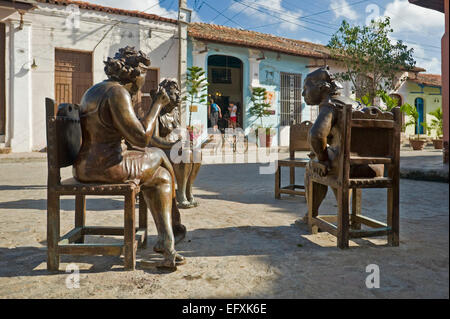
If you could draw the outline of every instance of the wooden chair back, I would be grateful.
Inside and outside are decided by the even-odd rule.
[[[385,112],[376,107],[369,107],[362,110],[353,110],[351,105],[347,105],[342,109],[341,126],[341,136],[343,143],[343,152],[340,152],[340,177],[345,180],[349,180],[350,164],[389,164],[389,177],[399,170],[400,148],[401,116],[401,112],[399,107],[394,108],[391,112]]]
[[[57,113],[55,117],[55,101],[46,97],[46,113],[47,135],[47,150],[48,172],[48,185],[56,185],[60,183],[60,168],[72,165],[76,159],[81,146],[81,142],[82,136],[79,113],[79,106],[75,104],[62,103],[58,107]]]
[[[304,121],[299,124],[291,124],[290,129],[290,136],[289,149],[290,157],[293,158],[295,157],[295,151],[310,151],[310,146],[308,142],[308,134],[313,124],[312,122],[308,121]]]

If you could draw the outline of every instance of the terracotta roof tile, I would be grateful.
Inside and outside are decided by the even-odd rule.
[[[286,38],[258,32],[205,23],[190,23],[188,30],[188,35],[196,39],[233,45],[242,46],[259,49],[265,49],[292,55],[316,58],[330,58],[329,49],[323,45],[309,42]],[[419,67],[415,67],[410,71],[417,72],[422,72],[426,70]]]
[[[177,24],[177,20],[175,19],[167,18],[163,17],[153,14],[146,13],[141,11],[133,10],[128,10],[98,5],[87,2],[82,1],[64,0],[36,0],[37,2],[44,3],[59,5],[66,5],[75,4],[81,9],[91,10],[114,14],[130,16],[144,19],[161,21],[166,22]]]
[[[417,74],[417,77],[415,78],[410,78],[408,79],[414,82],[426,85],[437,86],[442,86],[441,81],[441,75],[437,74]]]
[[[285,38],[267,34],[252,31],[233,28],[218,25],[202,23],[190,23],[188,30],[188,35],[197,39],[242,46],[259,49],[265,49],[277,52],[280,52],[292,55],[320,58],[325,58],[329,57],[328,51],[325,46],[308,42]]]

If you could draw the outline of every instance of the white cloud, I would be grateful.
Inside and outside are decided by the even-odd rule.
[[[177,18],[177,6],[174,6],[174,10],[168,10],[160,6],[159,0],[126,0],[128,1],[120,0],[89,0],[90,3],[94,3],[100,5],[116,8],[131,10],[145,11],[146,13],[155,14],[163,17],[172,18]]]
[[[437,58],[434,57],[430,59],[428,58],[425,60],[418,58],[417,59],[417,66],[424,68],[426,71],[426,73],[439,74],[441,74],[441,61]]]
[[[391,25],[395,32],[413,31],[420,33],[417,35],[432,34],[438,32],[444,33],[444,14],[434,10],[427,9],[411,4],[406,0],[394,0],[393,2],[388,4],[383,15],[391,17]]]
[[[161,0],[102,0],[87,0],[92,3],[109,7],[131,10],[145,11],[146,13],[155,14],[159,16],[168,18],[177,19],[178,15],[178,1],[174,0],[174,1],[170,11],[160,5]],[[191,20],[193,22],[202,22],[196,11],[193,10]]]
[[[329,8],[333,11],[336,19],[342,17],[351,20],[356,20],[358,19],[358,15],[356,11],[352,8],[351,8],[346,0],[331,0]]]
[[[305,37],[298,40],[302,41],[318,44],[323,45],[325,44],[320,41],[321,40],[315,39],[313,39]]]
[[[288,11],[287,9],[282,7],[282,0],[261,0],[255,1],[245,0],[241,3],[237,3],[230,8],[230,11],[234,12],[234,14],[241,12],[240,14],[245,15],[261,25],[267,24],[271,24],[279,22],[278,27],[279,30],[296,31],[305,24],[300,18],[303,14],[303,10],[292,10]],[[277,19],[276,16],[280,16],[283,20]],[[235,21],[239,22],[239,17],[236,17]],[[226,15],[231,18],[234,15]],[[234,28],[239,26],[233,25]],[[277,25],[273,25],[274,29]]]
[[[410,43],[407,41],[404,43],[410,48],[414,49],[413,55],[416,60],[416,66],[426,69],[426,73],[441,74],[441,63],[440,58],[434,57],[430,55],[430,52],[428,52],[420,45],[416,43]]]

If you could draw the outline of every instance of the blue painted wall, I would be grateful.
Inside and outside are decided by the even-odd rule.
[[[265,51],[265,55],[266,59],[262,60],[259,65],[259,75],[260,87],[264,87],[269,91],[275,92],[275,114],[267,117],[263,119],[263,124],[278,128],[280,119],[280,72],[295,73],[302,74],[302,81],[311,70],[306,67],[311,61],[307,58],[280,54],[277,60],[278,53]],[[249,68],[249,48],[213,43],[208,43],[208,52],[203,65],[200,66],[207,72],[207,65],[208,57],[212,55],[225,55],[232,56],[241,60],[243,69],[243,87],[244,125],[244,129],[247,135],[254,124],[260,124],[255,122],[256,118],[249,115],[248,109],[251,105],[251,94]],[[198,111],[192,114],[192,121],[201,122],[205,129],[207,126],[207,105],[199,106]],[[188,40],[188,50],[187,63],[188,67],[193,66],[193,45],[191,39]],[[302,120],[310,120],[310,108],[302,101]],[[268,72],[273,72],[273,77],[267,77]],[[187,119],[190,114],[186,114]]]

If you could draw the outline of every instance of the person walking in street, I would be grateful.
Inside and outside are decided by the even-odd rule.
[[[211,99],[210,102],[210,121],[214,131],[217,131],[218,127],[218,119],[223,117],[222,116],[222,115],[220,107],[215,103],[214,99]]]

